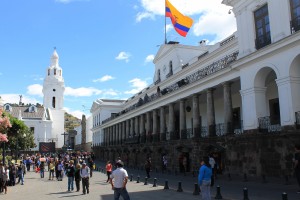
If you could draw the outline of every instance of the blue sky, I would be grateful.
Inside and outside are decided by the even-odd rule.
[[[55,47],[60,58],[59,63],[62,68],[66,87],[64,104],[66,111],[80,118],[82,113],[88,114],[92,104],[97,98],[116,99],[127,99],[153,82],[154,66],[152,61],[159,48],[164,41],[164,0],[116,0],[112,1],[92,0],[0,0],[0,95],[5,103],[17,103],[22,93],[24,103],[43,103],[42,94],[43,79],[46,75],[46,70],[50,63],[50,58]],[[169,0],[178,10],[194,19],[194,23],[186,38],[182,37],[176,33],[172,27],[170,19],[167,18],[167,39],[175,41],[188,45],[198,45],[199,41],[205,39],[210,44],[220,41],[236,31],[236,22],[233,14],[228,14],[229,7],[222,5],[220,0]]]

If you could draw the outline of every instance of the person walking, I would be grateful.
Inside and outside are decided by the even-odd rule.
[[[44,161],[40,161],[39,167],[40,171],[40,177],[43,178],[44,178],[45,162]]]
[[[198,182],[200,187],[202,198],[202,200],[211,200],[211,195],[210,191],[211,183],[212,170],[210,165],[209,162],[209,157],[207,156],[203,157],[203,158],[201,162],[201,166],[199,170]]]
[[[298,183],[299,189],[297,192],[298,193],[300,193],[300,146],[298,143],[296,146],[295,144],[295,148],[294,163],[294,169],[296,178]]]
[[[74,188],[74,182],[75,172],[75,168],[73,164],[74,164],[72,159],[71,161],[70,159],[69,164],[66,168],[66,174],[68,178],[68,191],[69,193],[72,189],[73,192]]]
[[[49,166],[49,180],[53,180],[54,179],[55,165],[54,160],[51,160]]]
[[[20,161],[20,165],[17,165],[17,174],[18,180],[17,184],[19,184],[21,181],[21,185],[24,185],[24,178],[23,174],[24,176],[22,165],[22,161]]]
[[[4,172],[4,168],[1,161],[0,163],[0,195],[3,191],[3,180]]]
[[[7,166],[5,165],[4,165],[3,180],[2,178],[3,181],[2,186],[5,193],[6,195],[7,193],[7,186],[10,179],[9,178],[9,170]]]
[[[124,200],[130,200],[130,198],[126,188],[126,185],[128,181],[128,175],[127,171],[123,168],[124,164],[121,160],[118,160],[116,164],[117,168],[118,169],[114,170],[110,176],[110,183],[112,187],[112,190],[114,190],[114,200],[119,200],[119,197],[122,196]]]
[[[110,161],[107,161],[106,168],[107,177],[107,181],[105,182],[109,182],[110,176],[112,172],[112,165]]]
[[[151,158],[150,157],[146,160],[145,165],[145,169],[147,177],[148,178],[150,178],[150,174],[152,163],[151,162]]]
[[[89,183],[90,173],[90,169],[86,164],[84,161],[82,164],[82,168],[80,170],[80,175],[82,179],[82,185],[83,191],[83,195],[87,194],[85,193],[89,194]]]
[[[80,183],[81,179],[80,172],[81,167],[79,163],[76,165],[75,172],[75,178],[76,192],[79,192],[80,190]]]

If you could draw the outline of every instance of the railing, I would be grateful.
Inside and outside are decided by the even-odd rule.
[[[299,16],[295,18],[294,18],[290,21],[291,31],[292,35],[295,31],[296,32],[300,30],[300,16]]]
[[[223,46],[229,43],[233,40],[235,39],[235,35],[233,35],[220,42],[220,46]]]
[[[229,67],[234,61],[236,61],[237,57],[239,53],[240,52],[236,51],[209,65],[201,69],[174,83],[161,90],[161,94],[163,95],[171,93],[181,88],[179,86],[188,85],[205,78],[222,70]],[[135,109],[140,106],[145,105],[145,104],[153,101],[161,97],[161,95],[157,93],[155,93],[150,96],[146,94],[144,98],[142,103],[140,102],[137,103],[125,109],[113,116],[102,121],[102,124],[106,123],[111,120],[126,113]],[[157,84],[160,82],[160,79],[159,79],[154,83]]]
[[[225,127],[224,123],[218,123],[220,124],[216,124],[216,134],[217,136],[221,136],[225,135]]]
[[[243,129],[243,119],[242,121],[241,119],[240,124],[236,125],[235,123],[233,128],[234,130],[234,134],[237,135],[243,134],[244,130]]]
[[[207,126],[202,126],[201,129],[201,137],[208,137],[208,130]]]
[[[187,139],[193,138],[194,136],[193,129],[191,128],[187,129],[186,128],[186,133]]]
[[[270,116],[268,116],[264,117],[258,118],[259,127],[259,131],[264,133],[281,132],[282,128],[280,124],[271,124]]]
[[[161,81],[160,77],[159,79],[155,81],[154,85],[156,85],[161,82]]]
[[[182,70],[183,69],[189,66],[189,63],[186,63],[186,64],[182,66]]]
[[[268,35],[263,35],[257,38],[256,38],[255,42],[256,46],[256,49],[259,50],[259,49],[264,47],[270,44],[271,44],[271,39],[270,34],[266,34]]]

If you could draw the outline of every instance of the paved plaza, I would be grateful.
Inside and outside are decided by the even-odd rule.
[[[84,199],[113,200],[113,193],[110,184],[106,183],[106,174],[102,173],[98,171],[94,171],[93,176],[90,180],[90,193],[86,195],[82,195],[82,192],[67,192],[67,178],[64,177],[63,181],[48,180],[48,172],[45,173],[45,178],[41,179],[37,173],[33,172],[27,172],[24,185],[19,184],[13,187],[8,187],[8,195],[1,194],[0,199],[7,199],[11,200],[24,199],[28,200],[33,199]],[[129,181],[127,187],[129,193],[132,200],[148,200],[171,199],[178,200],[187,199],[192,200],[201,199],[200,195],[193,195],[194,185],[197,179],[190,174],[186,176],[180,175],[156,173],[152,172],[151,177],[157,177],[157,187],[153,187],[153,178],[149,179],[148,185],[144,185],[144,180],[145,172],[142,170],[136,170],[128,169],[129,175],[133,175],[132,181]],[[242,177],[232,177],[231,181],[228,180],[226,176],[220,176],[217,180],[217,185],[221,185],[221,193],[224,200],[237,200],[243,199],[243,188],[247,187],[249,191],[249,200],[278,200],[282,199],[282,192],[287,192],[289,200],[296,200],[300,199],[300,194],[296,194],[297,186],[294,179],[287,185],[279,179],[267,180],[267,183],[262,183],[261,181],[249,178],[248,182],[244,182]],[[179,180],[182,184],[183,192],[177,192]],[[170,190],[164,190],[165,180],[168,180]],[[212,199],[215,199],[216,192],[216,188],[212,187]],[[137,178],[138,174],[141,178],[139,183],[137,183]]]

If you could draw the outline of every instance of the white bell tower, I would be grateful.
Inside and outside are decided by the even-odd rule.
[[[51,133],[47,133],[47,138],[49,141],[54,140],[56,143],[56,148],[61,148],[64,144],[62,133],[64,133],[64,117],[65,111],[63,110],[64,102],[64,92],[65,88],[64,81],[62,74],[62,69],[59,65],[59,57],[57,53],[55,48],[53,53],[51,57],[51,62],[50,66],[46,69],[46,76],[44,80],[43,89],[44,98],[43,103],[45,108],[49,110],[50,117],[53,122],[52,124]]]

